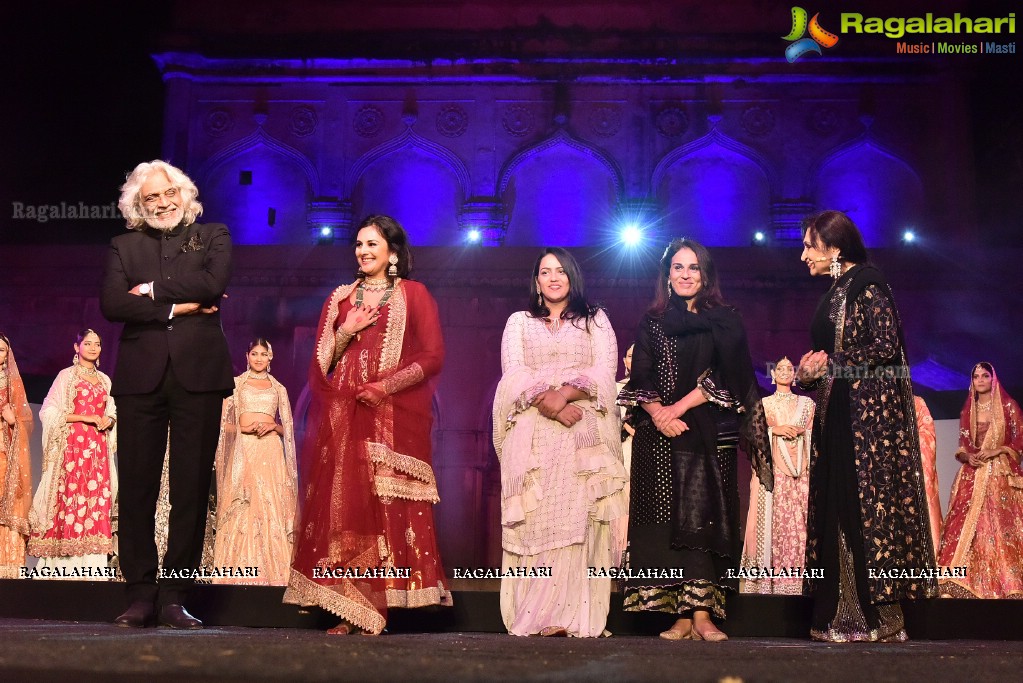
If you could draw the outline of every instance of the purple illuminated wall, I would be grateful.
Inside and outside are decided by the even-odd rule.
[[[783,242],[798,238],[798,220],[817,209],[846,209],[862,227],[868,247],[892,246],[907,226],[932,237],[970,239],[973,207],[972,185],[958,180],[970,174],[967,130],[964,83],[935,60],[915,63],[895,79],[871,61],[848,57],[803,65],[798,80],[784,59],[743,58],[652,64],[645,59],[574,60],[570,69],[588,76],[551,85],[550,70],[568,68],[565,63],[480,57],[460,62],[433,61],[426,76],[418,61],[399,59],[228,59],[178,52],[155,56],[169,85],[165,148],[171,158],[198,176],[210,218],[229,222],[241,244],[313,243],[324,225],[336,239],[347,242],[353,225],[369,213],[389,213],[404,221],[416,246],[458,245],[469,228],[483,228],[490,246],[609,246],[628,216],[667,232],[690,234],[713,246],[747,246],[756,230]],[[918,104],[939,98],[949,106],[922,108]],[[251,85],[252,73],[262,73],[260,87]]]

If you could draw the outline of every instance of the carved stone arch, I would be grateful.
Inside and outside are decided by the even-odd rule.
[[[368,151],[353,164],[346,177],[345,192],[350,194],[351,190],[369,167],[379,160],[399,150],[411,148],[416,148],[440,160],[450,168],[457,180],[462,197],[467,198],[471,193],[471,184],[469,172],[462,160],[447,148],[417,134],[409,128],[402,134]]]
[[[200,196],[205,206],[204,219],[226,223],[230,228],[237,244],[269,244],[306,243],[308,239],[308,205],[319,184],[318,173],[305,155],[258,129],[250,135],[234,142],[211,157],[199,171]]]
[[[650,195],[656,198],[663,212],[661,222],[664,231],[670,234],[691,236],[710,246],[744,246],[749,244],[755,231],[768,228],[771,219],[772,177],[766,161],[757,151],[713,129],[708,135],[668,152],[656,165],[651,176]]]
[[[205,182],[213,171],[223,164],[244,153],[262,146],[272,150],[297,163],[305,175],[310,187],[315,193],[319,187],[319,177],[315,168],[305,155],[296,149],[278,140],[265,132],[261,127],[251,134],[232,143],[209,158],[199,170],[197,183],[201,190]]]
[[[680,147],[675,148],[664,155],[654,168],[651,178],[650,194],[654,195],[663,180],[664,176],[671,167],[682,158],[689,156],[707,147],[718,145],[744,157],[758,166],[768,182],[772,195],[776,194],[775,179],[769,169],[769,165],[765,157],[752,148],[721,132],[715,128],[707,134]]]
[[[459,213],[470,191],[470,179],[465,163],[446,148],[407,129],[404,133],[370,151],[357,160],[347,175],[347,194],[356,222],[366,215],[381,213],[393,216],[403,224],[413,246],[439,246],[457,244],[462,239]]]
[[[559,145],[563,145],[576,150],[596,160],[609,172],[614,184],[616,199],[621,200],[624,187],[623,174],[618,164],[603,152],[597,148],[572,136],[563,129],[559,129],[556,133],[544,140],[519,152],[508,161],[501,170],[496,194],[500,196],[504,194],[515,169],[525,161],[543,152]]]
[[[836,209],[846,212],[859,228],[868,247],[882,247],[896,244],[904,228],[915,227],[924,214],[924,186],[919,174],[900,154],[880,143],[868,132],[833,149],[811,167],[805,179],[806,194],[818,209]]]
[[[570,247],[598,245],[615,238],[619,207],[623,198],[624,184],[620,167],[603,152],[560,130],[549,138],[515,155],[504,166],[499,175],[498,198],[507,211],[508,223],[504,244],[511,246],[538,246],[548,244]]]

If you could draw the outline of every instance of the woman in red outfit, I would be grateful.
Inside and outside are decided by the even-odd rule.
[[[386,607],[408,608],[451,603],[436,543],[432,507],[439,499],[432,465],[431,441],[433,382],[441,368],[444,350],[436,303],[422,284],[407,279],[412,264],[406,233],[397,221],[387,216],[371,216],[362,222],[354,245],[359,279],[334,290],[323,308],[310,376],[314,414],[307,423],[314,426],[303,450],[299,494],[300,518],[291,575],[284,602],[319,606],[343,619],[331,633],[380,633],[386,625]]]
[[[941,579],[942,597],[969,598],[1023,598],[1023,576],[1019,573],[1023,563],[1023,535],[1020,531],[1020,521],[1023,517],[1023,469],[1020,464],[1020,455],[1023,450],[1023,427],[1019,406],[1001,387],[993,367],[984,361],[974,366],[970,391],[960,416],[960,444],[955,456],[962,465],[954,481],[938,559],[941,567],[966,567],[965,576]]]

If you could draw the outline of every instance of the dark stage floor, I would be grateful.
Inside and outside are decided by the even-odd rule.
[[[607,639],[557,639],[523,638],[491,633],[388,634],[380,637],[332,636],[310,629],[218,627],[199,632],[182,632],[165,629],[126,630],[105,624],[12,619],[0,619],[0,681],[57,681],[363,681],[546,680],[554,681],[605,680],[749,682],[938,681],[1019,681],[1023,641],[913,641],[903,644],[824,645],[800,639],[766,638],[734,638],[726,643],[668,642],[654,637],[618,636]]]

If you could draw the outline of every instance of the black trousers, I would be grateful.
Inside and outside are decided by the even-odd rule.
[[[213,464],[219,436],[223,397],[221,392],[190,392],[181,387],[169,362],[161,382],[153,393],[116,396],[118,416],[119,534],[118,545],[121,569],[126,581],[129,600],[151,600],[160,606],[182,602],[193,583],[192,574],[198,567],[201,557]],[[162,578],[157,576],[158,561],[155,537],[155,517],[163,463],[169,437],[169,486],[171,507],[167,550],[164,558]]]

